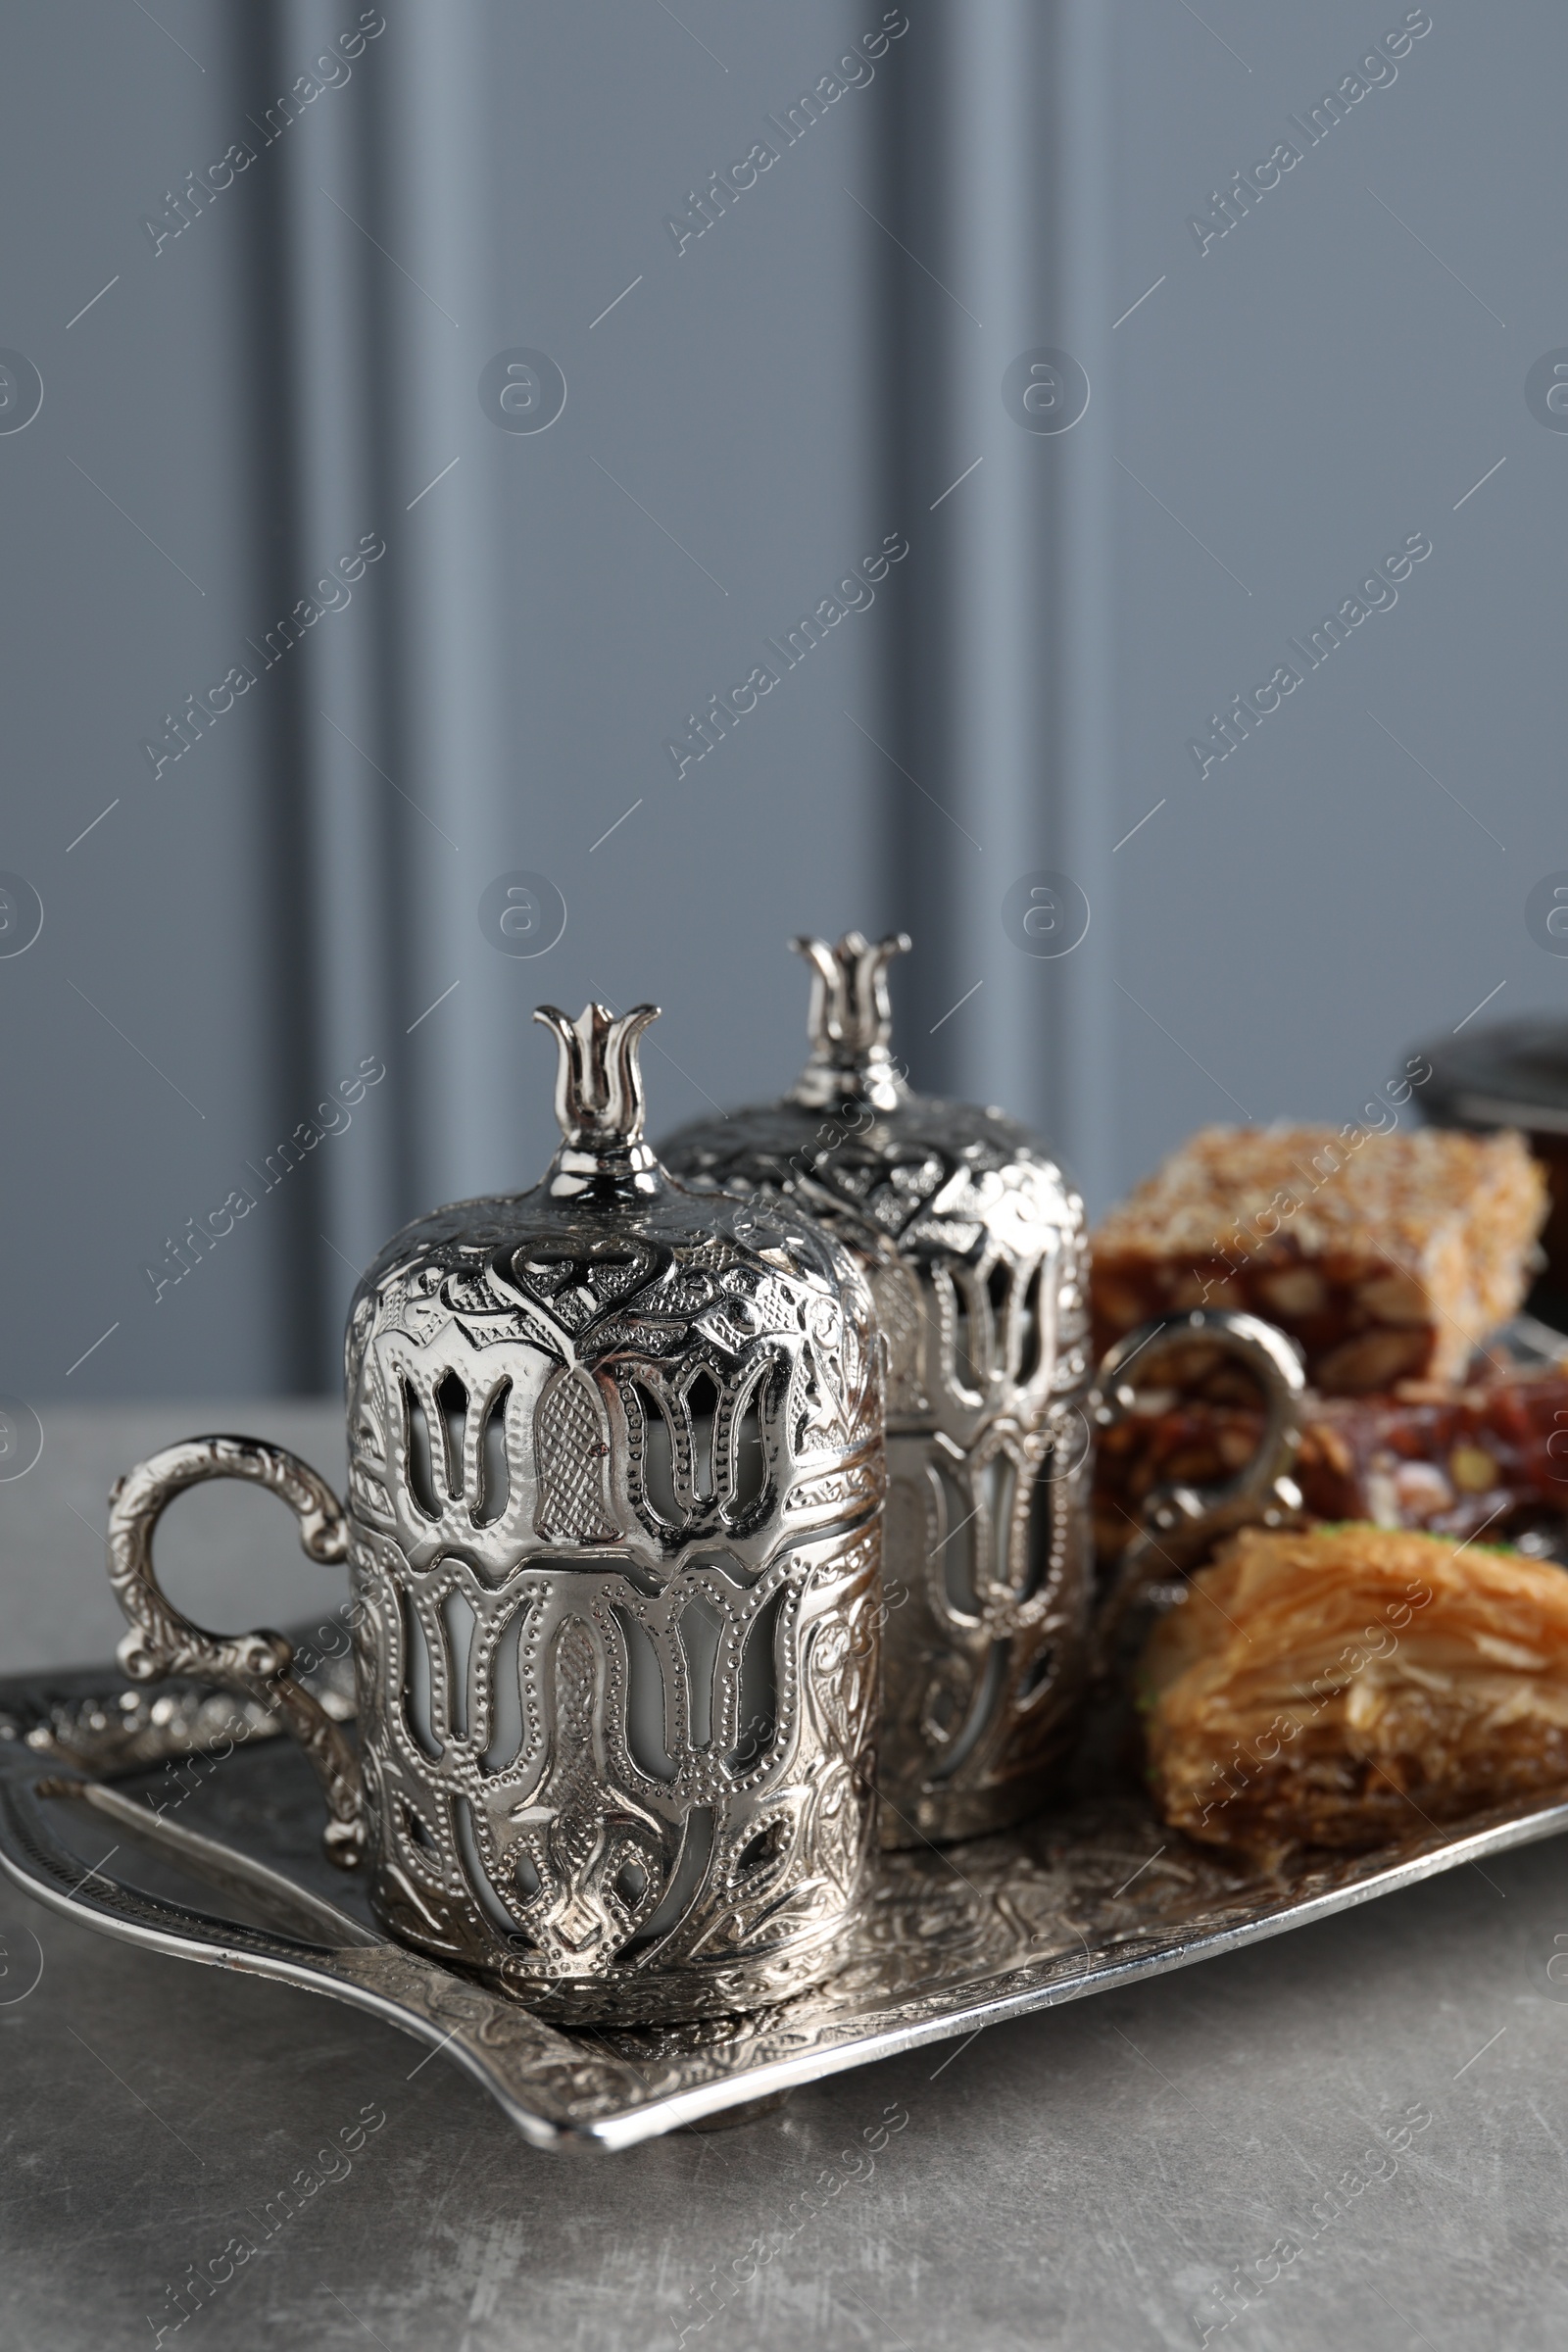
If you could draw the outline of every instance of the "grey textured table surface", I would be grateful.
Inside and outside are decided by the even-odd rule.
[[[717,2133],[684,2132],[617,2158],[545,2157],[522,2146],[479,2092],[389,2029],[293,1990],[182,1965],[106,1941],[0,1887],[1,2346],[362,2344],[414,2348],[802,2352],[802,2347],[1197,2347],[1206,2340],[1255,2352],[1547,2347],[1568,2341],[1568,1990],[1546,1969],[1568,1946],[1568,1853],[1551,1842],[1459,1872],[1246,1953],[800,2090],[780,2113]],[[119,1628],[97,1542],[109,1480],[138,1454],[195,1429],[231,1428],[283,1440],[337,1474],[342,1436],[332,1407],[266,1405],[47,1413],[41,1461],[0,1492],[0,1672],[107,1657]],[[239,1490],[182,1497],[168,1519],[168,1582],[192,1612],[231,1625],[297,1620],[338,1596],[331,1577],[301,1559],[280,1507]],[[186,2319],[196,2269],[230,2274]]]

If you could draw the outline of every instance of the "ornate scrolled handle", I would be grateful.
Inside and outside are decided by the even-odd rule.
[[[131,1629],[119,1642],[118,1659],[131,1681],[150,1684],[172,1674],[191,1674],[243,1692],[270,1711],[276,1710],[317,1770],[330,1817],[324,1839],[327,1856],[341,1868],[356,1869],[364,1859],[367,1832],[360,1765],[343,1732],[290,1671],[294,1649],[285,1637],[266,1629],[232,1637],[211,1634],[176,1610],[159,1586],[152,1556],[153,1531],[172,1498],[193,1485],[222,1477],[251,1481],[281,1496],[295,1513],[306,1556],[327,1565],[340,1564],[348,1557],[348,1520],[333,1491],[308,1464],[282,1447],[245,1437],[210,1436],[186,1440],[150,1457],[118,1481],[110,1495],[109,1579]]]
[[[1097,1433],[1112,1427],[1134,1408],[1137,1394],[1124,1376],[1135,1358],[1177,1341],[1209,1341],[1246,1364],[1264,1392],[1267,1418],[1261,1441],[1251,1460],[1235,1477],[1206,1488],[1180,1482],[1152,1489],[1101,1605],[1095,1636],[1102,1669],[1108,1663],[1110,1645],[1129,1609],[1165,1568],[1182,1568],[1222,1535],[1249,1524],[1281,1525],[1301,1510],[1301,1494],[1293,1475],[1300,1441],[1300,1399],[1305,1383],[1301,1360],[1292,1341],[1279,1329],[1252,1315],[1218,1309],[1197,1309],[1149,1322],[1114,1345],[1102,1358],[1087,1405]]]

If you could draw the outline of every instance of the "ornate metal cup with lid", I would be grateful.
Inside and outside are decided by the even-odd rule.
[[[1088,1387],[1085,1226],[1081,1200],[1044,1146],[1001,1112],[915,1095],[893,1062],[887,964],[910,944],[903,935],[873,945],[853,931],[838,943],[795,941],[811,965],[810,1057],[793,1093],[776,1104],[687,1128],[662,1147],[667,1164],[697,1190],[798,1200],[855,1250],[869,1278],[889,1353],[884,1727],[881,1747],[884,1843],[955,1838],[1001,1827],[1032,1810],[1071,1728],[1086,1658],[1092,1573],[1087,1522]]]
[[[331,1814],[327,1850],[368,1868],[375,1915],[405,1944],[481,1976],[558,2018],[678,2020],[749,2008],[789,1995],[827,1974],[873,1838],[883,1454],[881,1362],[868,1288],[853,1256],[822,1226],[784,1203],[760,1244],[739,1205],[673,1183],[644,1142],[638,1039],[657,1009],[589,1006],[577,1020],[542,1007],[561,1052],[555,1103],[565,1139],[537,1189],[434,1211],[399,1233],[359,1283],[346,1335],[351,1484],[347,1514],[308,1465],[259,1441],[212,1437],[168,1449],[121,1482],[111,1516],[111,1573],[131,1625],[121,1658],[135,1679],[196,1671],[279,1706],[317,1764]],[[351,1562],[360,1732],[358,1753],[288,1672],[289,1645],[274,1634],[212,1637],[173,1610],[152,1574],[152,1528],[174,1492],[219,1475],[255,1479],[290,1500],[313,1557]]]

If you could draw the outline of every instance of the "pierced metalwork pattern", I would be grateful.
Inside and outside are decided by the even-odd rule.
[[[722,1234],[722,1220],[671,1190],[647,1223],[631,1274],[594,1254],[592,1234],[556,1225],[546,1272],[532,1245],[416,1228],[404,1255],[369,1279],[375,1304],[352,1349],[352,1498],[368,1800],[376,1825],[375,1906],[399,1938],[568,2013],[588,2016],[744,2006],[813,1979],[853,1899],[866,1845],[876,1682],[880,1397],[868,1297],[806,1226],[776,1265]],[[504,1502],[483,1470],[485,1445],[508,1465]],[[446,1444],[415,1442],[416,1405],[429,1434],[451,1423]],[[449,1475],[432,1485],[420,1462],[445,1455]],[[649,1476],[656,1431],[663,1476]]]
[[[851,1254],[804,1216],[783,1214],[759,1250],[732,1204],[699,1200],[668,1180],[644,1143],[636,1041],[655,1009],[589,1006],[577,1021],[544,1008],[561,1050],[556,1102],[565,1139],[537,1190],[438,1211],[393,1239],[357,1288],[348,1329],[349,1513],[305,1463],[257,1440],[194,1439],[137,1467],[111,1498],[111,1576],[131,1624],[121,1660],[138,1680],[200,1670],[284,1717],[314,1761],[332,1815],[328,1851],[347,1868],[368,1864],[371,1908],[401,1941],[563,2015],[656,2020],[744,2009],[796,1992],[829,1968],[871,1845],[879,1685],[880,1523],[885,1478],[882,1369],[869,1292]],[[289,1500],[313,1557],[351,1561],[359,1751],[290,1670],[291,1646],[280,1635],[213,1636],[183,1617],[158,1589],[151,1547],[160,1513],[182,1487],[219,1475],[254,1479]]]
[[[1039,1802],[1083,1695],[1093,1571],[1088,1520],[1086,1246],[1081,1200],[1039,1143],[999,1112],[920,1098],[908,1090],[890,1058],[886,963],[906,941],[797,942],[812,964],[811,1062],[786,1102],[688,1127],[661,1148],[671,1169],[694,1190],[771,1204],[794,1199],[856,1251],[870,1284],[888,1352],[889,1502],[885,1561],[885,1719],[880,1769],[884,1844],[971,1836],[1022,1817]]]
[[[351,1514],[365,1769],[376,1913],[399,1938],[564,2015],[702,2015],[781,1997],[819,1976],[854,1902],[871,1835],[884,1403],[870,1295],[850,1254],[794,1213],[758,1249],[732,1204],[698,1200],[667,1180],[642,1142],[635,1012],[619,1022],[592,1007],[577,1024],[550,1014],[564,1048],[559,1109],[567,1138],[544,1186],[520,1199],[480,1200],[410,1226],[365,1277],[350,1317]]]

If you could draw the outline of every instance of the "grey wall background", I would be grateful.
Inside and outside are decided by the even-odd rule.
[[[1568,440],[1535,421],[1523,399],[1531,363],[1568,339],[1552,224],[1562,208],[1568,20],[1511,0],[1492,9],[1438,5],[1392,86],[1371,93],[1235,231],[1200,254],[1181,223],[1237,166],[1249,166],[1405,11],[1334,4],[1306,11],[1204,10],[1239,61],[1175,8],[1130,7],[1119,20],[1121,73],[1132,110],[1118,129],[1118,308],[1165,272],[1167,281],[1117,332],[1116,455],[1148,488],[1117,472],[1117,834],[1165,795],[1168,807],[1117,855],[1118,979],[1150,1011],[1118,1007],[1121,1166],[1131,1170],[1196,1120],[1295,1111],[1345,1121],[1419,1037],[1446,1034],[1502,983],[1485,1018],[1564,1004],[1568,968],[1526,934],[1523,904],[1538,877],[1568,862],[1561,757],[1563,554]],[[1200,784],[1182,742],[1225,698],[1267,677],[1293,636],[1350,594],[1372,562],[1417,530],[1434,543],[1392,611],[1372,616],[1249,743]],[[1249,595],[1152,503],[1157,496],[1245,582]],[[1149,1014],[1212,1073],[1205,1079]]]
[[[1201,254],[1186,223],[1406,14],[1337,0],[1287,13],[1237,0],[907,0],[908,29],[712,228],[678,253],[662,223],[883,18],[881,6],[603,0],[575,9],[387,0],[384,29],[270,146],[248,128],[361,12],[316,5],[15,1],[5,27],[0,339],[42,372],[42,411],[0,444],[8,666],[0,859],[42,897],[42,935],[0,968],[6,1270],[0,1388],[31,1403],[324,1389],[353,1273],[396,1222],[438,1199],[533,1180],[549,1149],[549,1051],[526,1017],[539,999],[663,1002],[647,1055],[654,1126],[782,1088],[800,1059],[804,985],[782,943],[796,929],[906,924],[919,944],[899,976],[900,1044],[921,1081],[1004,1102],[1046,1125],[1101,1205],[1197,1123],[1245,1115],[1348,1118],[1419,1038],[1482,1015],[1562,1004],[1564,969],[1524,929],[1530,885],[1568,860],[1559,769],[1564,439],[1525,407],[1529,365],[1568,339],[1559,247],[1568,24],[1538,0],[1433,7],[1431,32],[1232,231]],[[1185,743],[1414,531],[1434,554],[1234,756],[1200,779]],[[893,531],[910,554],[715,751],[677,781],[662,744]],[[154,776],[138,745],[241,659],[365,532],[386,555],[182,760]],[[144,1273],[366,1058],[386,1067],[352,1118],[156,1302]],[[1083,945],[1056,962],[1021,955],[1000,919],[1009,883],[1044,866],[1072,874],[1094,908]],[[492,877],[521,867],[550,875],[569,908],[564,936],[535,962],[496,953],[475,914]],[[1000,396],[1007,363],[1037,345],[1070,350],[1093,384],[1088,414],[1061,436],[1020,431]],[[551,354],[569,390],[548,432],[503,433],[480,409],[480,369],[519,345]],[[140,218],[244,136],[257,160],[156,256]]]

